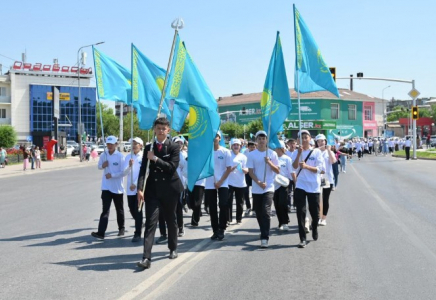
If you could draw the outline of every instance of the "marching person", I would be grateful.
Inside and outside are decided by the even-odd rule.
[[[298,150],[298,153],[293,164],[294,169],[298,168],[296,186],[294,197],[295,204],[297,208],[297,217],[299,232],[300,242],[298,246],[300,248],[306,247],[306,232],[305,228],[306,212],[306,198],[309,205],[309,209],[312,220],[312,236],[315,241],[318,239],[318,232],[317,228],[319,220],[319,203],[321,179],[320,175],[325,169],[324,162],[321,151],[318,149],[311,149],[310,144],[311,136],[308,130],[301,130],[299,134],[301,145]]]
[[[283,230],[288,231],[289,229],[288,225],[290,220],[289,221],[288,208],[288,188],[291,188],[289,183],[287,186],[280,185],[277,181],[274,181],[274,190],[275,188],[274,197],[274,205],[276,210],[276,214],[279,222],[279,230]],[[291,183],[293,170],[292,164],[292,160],[289,156],[285,154],[286,147],[284,142],[280,141],[280,147],[276,148],[275,150],[278,156],[278,160],[279,164],[280,172],[279,174],[287,178]]]
[[[288,212],[290,212],[290,208],[293,207],[295,210],[295,204],[292,200],[293,195],[295,190],[296,174],[294,169],[292,168],[290,183],[288,187],[288,202],[289,208]],[[294,161],[297,154],[296,147],[297,147],[297,143],[295,139],[291,138],[287,141],[288,150],[285,151],[285,153],[290,159],[291,157],[291,161]]]
[[[192,213],[191,222],[191,226],[197,227],[199,224],[200,219],[201,215],[201,206],[204,196],[205,187],[206,179],[201,179],[196,182],[192,192],[190,192],[190,197]]]
[[[142,228],[143,222],[143,210],[139,211],[138,210],[137,183],[143,155],[142,149],[143,145],[143,141],[140,137],[135,137],[132,141],[132,146],[133,154],[129,153],[125,158],[124,167],[124,175],[127,176],[127,196],[129,209],[133,219],[135,220],[135,230],[132,242],[139,242],[141,239]]]
[[[206,178],[205,193],[205,200],[209,205],[209,212],[213,234],[211,237],[212,240],[224,240],[224,233],[227,226],[227,222],[228,206],[227,207],[229,189],[228,186],[228,176],[233,171],[230,151],[220,145],[220,141],[222,137],[220,131],[218,131],[214,140],[214,175]],[[218,205],[220,210],[218,216]],[[217,201],[217,196],[218,198],[218,204]]]
[[[186,192],[187,180],[187,153],[183,151],[184,143],[179,137],[173,138],[173,142],[179,145],[180,149],[180,155],[179,164],[177,170],[178,175],[183,185],[184,189],[180,194],[179,202],[178,202],[176,211],[177,213],[178,233],[178,237],[183,237],[185,233],[184,229],[183,216],[184,206],[185,208],[184,201]]]
[[[227,221],[232,222],[233,220],[232,216],[233,206],[233,195],[235,195],[236,201],[236,220],[237,224],[240,224],[242,220],[243,208],[243,199],[245,190],[247,186],[244,175],[248,173],[247,162],[247,158],[244,154],[240,153],[241,143],[240,139],[234,139],[231,146],[232,171],[229,175],[228,180],[229,189],[228,204],[228,216]]]
[[[96,238],[102,240],[104,239],[107,227],[111,203],[114,202],[117,214],[118,230],[119,228],[118,236],[124,236],[125,232],[125,221],[123,205],[123,200],[124,186],[123,182],[124,170],[123,168],[124,164],[124,155],[119,152],[116,148],[117,144],[117,139],[113,136],[109,136],[106,140],[107,150],[100,157],[98,164],[98,169],[103,171],[101,186],[102,193],[101,196],[103,207],[99,223],[97,232],[92,232],[91,235]]]
[[[244,192],[244,197],[246,205],[246,210],[245,215],[247,216],[252,214],[252,206],[250,200],[250,188],[252,185],[252,180],[248,173],[246,174],[245,175],[245,180],[247,185]],[[255,150],[257,146],[255,142],[251,141],[249,141],[247,145],[247,149],[243,154],[247,156],[247,160],[248,158],[249,153]]]
[[[326,221],[327,215],[329,208],[329,200],[331,192],[334,186],[334,181],[333,166],[336,162],[336,158],[334,153],[331,149],[331,145],[327,145],[327,140],[324,134],[318,134],[315,139],[319,150],[321,150],[324,161],[325,168],[325,172],[321,177],[325,179],[324,184],[325,185],[321,184],[322,188],[322,199],[323,203],[322,210],[322,216],[319,221],[319,225],[326,226]]]
[[[168,228],[168,245],[170,252],[169,258],[174,259],[178,257],[177,249],[178,233],[176,214],[176,210],[180,195],[183,190],[183,185],[177,173],[180,157],[180,149],[179,145],[166,138],[170,130],[170,123],[166,118],[160,117],[155,120],[153,128],[156,139],[154,143],[146,146],[144,152],[138,180],[138,196],[139,206],[144,200],[146,207],[146,224],[144,238],[144,250],[142,259],[136,266],[147,269],[151,267],[151,252],[158,220],[159,214],[163,214]],[[149,173],[148,178],[145,178],[148,165]],[[145,183],[145,193],[142,192]],[[151,146],[153,146],[153,150],[151,152]]]
[[[265,131],[259,131],[255,134],[257,145],[257,149],[249,153],[247,165],[249,169],[249,174],[253,181],[252,192],[253,202],[253,206],[260,229],[261,235],[261,248],[268,248],[268,243],[270,230],[271,216],[271,206],[273,201],[274,191],[274,175],[279,173],[278,160],[277,154],[272,150],[267,147],[268,139],[267,135]]]

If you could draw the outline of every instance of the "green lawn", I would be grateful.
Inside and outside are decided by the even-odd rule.
[[[436,149],[430,149],[428,150],[422,151],[418,151],[416,152],[417,158],[423,158],[432,159],[436,159]],[[405,151],[403,150],[401,151],[397,151],[393,154],[400,157],[405,157]],[[410,154],[411,158],[413,154],[412,150],[411,149]]]

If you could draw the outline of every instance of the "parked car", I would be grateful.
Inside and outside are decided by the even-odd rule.
[[[124,145],[124,150],[123,148],[124,152],[127,152],[131,151],[131,144],[130,142],[126,142]]]
[[[73,156],[73,152],[75,149],[75,147],[70,144],[67,144],[66,148],[66,152],[67,156],[69,155]]]
[[[96,149],[96,150],[98,154],[99,155],[104,152],[105,148],[105,145],[99,145]]]

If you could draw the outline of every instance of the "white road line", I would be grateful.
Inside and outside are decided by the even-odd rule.
[[[186,252],[179,254],[179,257],[166,265],[160,270],[152,276],[146,279],[130,291],[123,295],[117,300],[128,300],[133,299],[140,295],[163,277],[172,271],[182,263],[188,262],[180,268],[165,280],[155,289],[142,299],[151,299],[169,288],[175,283],[184,275],[190,271],[196,264],[207,256],[216,245],[214,243],[220,243],[220,241],[211,242],[210,237],[208,237]],[[226,237],[235,230],[240,228],[249,218],[243,218],[241,224],[233,227],[232,229],[226,231]],[[200,252],[199,250],[207,245],[209,243],[213,244]]]
[[[396,223],[406,235],[413,244],[415,246],[416,246],[429,261],[436,264],[436,254],[424,243],[421,240],[414,232],[407,227],[396,214],[380,196],[376,192],[370,185],[356,170],[354,166],[350,166],[355,170],[355,174],[365,186],[366,188],[375,199],[392,220],[392,221]]]

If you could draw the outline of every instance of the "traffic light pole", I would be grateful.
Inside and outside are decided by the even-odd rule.
[[[360,80],[376,80],[383,81],[396,82],[407,83],[412,84],[412,91],[416,91],[415,88],[415,80],[407,80],[397,79],[387,78],[369,77],[365,77],[361,76],[363,77],[338,77],[335,79],[344,79],[351,80],[349,79]],[[416,152],[417,146],[417,139],[416,124],[416,120],[412,120],[412,128],[413,150],[413,154],[412,159],[416,160],[417,158]],[[416,100],[417,96],[412,96],[413,102],[412,106],[416,106]]]

